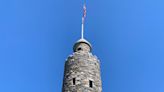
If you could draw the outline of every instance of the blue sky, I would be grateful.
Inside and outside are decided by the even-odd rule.
[[[81,22],[83,0],[1,0],[0,3],[0,92],[61,92],[62,86],[65,59],[72,53],[72,46],[80,38]],[[164,92],[164,0],[87,0],[87,14],[85,30],[85,38],[91,42],[93,46],[93,53],[98,56],[101,61],[101,67],[103,87],[103,92]]]

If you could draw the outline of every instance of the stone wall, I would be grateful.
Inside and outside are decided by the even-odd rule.
[[[62,92],[102,92],[102,87],[100,71],[100,66],[99,61],[96,56],[93,56],[92,53],[83,51],[77,51],[79,52],[74,52],[73,55],[69,56],[65,63],[65,69],[64,74],[63,87]]]

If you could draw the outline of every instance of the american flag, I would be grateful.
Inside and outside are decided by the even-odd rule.
[[[84,3],[83,10],[83,16],[85,19],[86,15],[86,5]]]
[[[82,19],[84,19],[82,21],[84,25],[84,21],[86,16],[86,5],[84,3],[83,10],[83,15]]]

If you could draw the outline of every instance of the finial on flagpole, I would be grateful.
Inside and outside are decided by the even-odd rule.
[[[81,38],[82,39],[84,39],[84,23],[86,15],[86,1],[84,0],[83,10],[82,23]]]

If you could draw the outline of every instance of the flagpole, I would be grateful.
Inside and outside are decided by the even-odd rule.
[[[86,6],[84,1],[83,10],[82,23],[81,35],[81,39],[84,39],[84,23],[86,15]]]
[[[81,39],[84,39],[84,18],[82,18],[82,26],[81,35]]]

